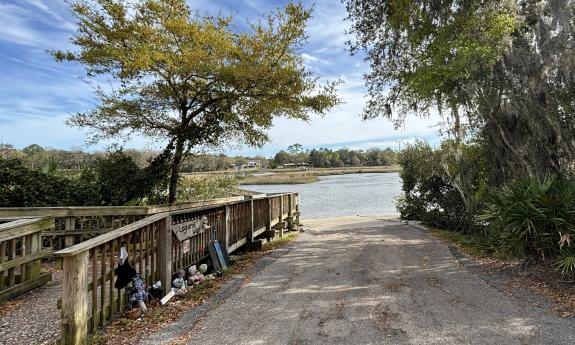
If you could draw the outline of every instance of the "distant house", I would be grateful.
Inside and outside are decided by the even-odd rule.
[[[246,167],[249,168],[259,168],[261,167],[261,163],[260,160],[249,160]]]
[[[305,162],[301,162],[303,163],[289,163],[283,164],[282,168],[287,169],[293,169],[298,168],[302,170],[307,170],[312,167],[311,166],[311,165]]]
[[[261,164],[260,160],[251,160],[246,163],[248,164],[233,164],[232,163],[231,168],[237,171],[240,171],[246,169],[256,169],[261,168]]]

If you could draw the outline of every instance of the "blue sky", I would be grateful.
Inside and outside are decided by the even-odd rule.
[[[68,41],[75,29],[75,25],[63,0],[0,0],[0,143],[9,143],[21,148],[33,143],[45,146],[67,149],[76,148],[93,151],[103,149],[108,143],[86,146],[86,132],[77,128],[69,127],[63,122],[71,113],[85,111],[97,105],[93,93],[93,86],[83,79],[84,71],[80,66],[66,63],[55,63],[46,50],[73,48]],[[435,116],[424,119],[413,116],[408,118],[402,130],[395,130],[390,122],[384,119],[362,121],[359,116],[365,102],[365,89],[362,76],[369,69],[360,56],[350,56],[345,47],[347,23],[344,19],[346,14],[344,6],[337,0],[304,0],[304,6],[316,6],[308,27],[309,42],[300,52],[309,68],[323,80],[342,79],[345,83],[339,87],[339,93],[344,103],[331,111],[324,118],[316,117],[308,124],[286,119],[278,119],[270,132],[273,141],[261,149],[230,147],[223,149],[225,153],[251,155],[260,154],[268,156],[294,143],[299,143],[308,148],[316,147],[366,149],[372,147],[398,147],[398,141],[411,141],[418,138],[434,142],[438,140],[436,123],[440,120]],[[288,2],[283,0],[189,0],[191,7],[206,13],[234,13],[240,20],[247,19],[253,20]],[[158,144],[135,137],[124,147],[145,148],[159,148]]]

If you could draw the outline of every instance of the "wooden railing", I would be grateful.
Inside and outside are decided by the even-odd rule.
[[[43,245],[58,250],[80,243],[97,236],[132,223],[153,214],[168,212],[191,208],[236,201],[244,200],[244,196],[237,196],[227,198],[171,205],[135,206],[103,207],[48,207],[26,208],[0,208],[0,219],[12,219],[30,217],[54,217],[55,225],[53,229],[42,234]]]
[[[170,287],[172,273],[178,268],[186,268],[207,258],[208,253],[206,249],[210,241],[216,239],[223,243],[229,254],[259,236],[270,238],[274,236],[276,228],[282,236],[284,227],[292,229],[299,220],[299,200],[297,194],[279,194],[268,197],[254,197],[239,201],[234,201],[223,204],[168,211],[156,214],[57,252],[55,256],[63,259],[62,332],[62,344],[87,344],[87,334],[105,325],[122,312],[125,306],[124,291],[114,289],[114,268],[117,264],[118,253],[121,243],[125,243],[132,264],[148,284],[160,280],[164,287]],[[172,232],[171,226],[206,217],[208,228],[195,236],[180,242]],[[283,209],[285,204],[289,210]]]
[[[1,303],[44,284],[51,279],[51,273],[41,272],[41,259],[52,254],[52,249],[42,247],[41,234],[45,231],[49,231],[54,228],[54,220],[47,218],[33,218],[16,220],[0,224],[0,303]]]

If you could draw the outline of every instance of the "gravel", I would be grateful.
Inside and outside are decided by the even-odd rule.
[[[52,344],[60,338],[60,311],[57,307],[57,300],[60,298],[62,289],[62,275],[61,271],[52,271],[52,281],[41,287],[26,293],[0,307],[0,345],[27,345],[32,344],[45,345]]]

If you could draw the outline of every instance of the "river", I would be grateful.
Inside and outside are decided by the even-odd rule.
[[[365,173],[363,174],[356,174],[321,176],[319,182],[307,184],[285,185],[241,185],[242,189],[265,193],[286,192],[298,192],[300,196],[300,202],[301,218],[306,219],[322,218],[353,215],[372,216],[390,215],[397,214],[395,206],[395,198],[401,193],[401,180],[398,173]]]

